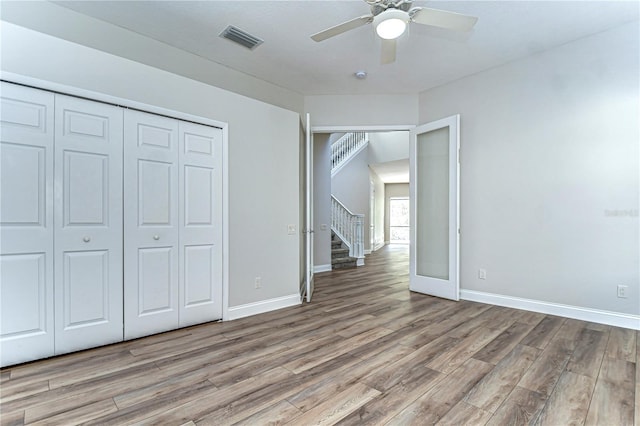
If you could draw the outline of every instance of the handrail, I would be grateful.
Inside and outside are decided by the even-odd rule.
[[[332,166],[331,168],[333,174],[348,161],[362,147],[368,142],[368,133],[364,132],[351,132],[344,135],[331,145],[331,159]]]
[[[364,238],[363,234],[364,224],[364,214],[354,214],[336,198],[332,194],[331,199],[332,214],[331,217],[332,223],[331,228],[349,249],[349,256],[358,259],[358,265],[363,265],[364,253]]]

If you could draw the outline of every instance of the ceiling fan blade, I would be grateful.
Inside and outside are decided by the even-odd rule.
[[[382,39],[382,47],[381,60],[381,64],[387,64],[395,62],[396,58],[396,46],[397,44],[395,39]]]
[[[348,31],[359,27],[369,23],[373,20],[373,15],[365,15],[337,25],[315,34],[310,37],[315,41],[319,42],[338,35]]]
[[[472,29],[479,18],[453,12],[429,8],[414,8],[415,12],[411,13],[411,20],[416,23],[461,31],[468,31]]]

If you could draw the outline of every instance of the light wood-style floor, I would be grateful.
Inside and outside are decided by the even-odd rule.
[[[473,425],[534,424],[557,425],[577,424],[630,425],[639,423],[640,371],[637,367],[640,339],[637,331],[470,302],[453,302],[408,292],[408,248],[390,245],[368,257],[366,267],[316,275],[316,292],[312,303],[236,321],[208,324],[1,370],[1,424],[108,424],[215,425],[312,424]]]

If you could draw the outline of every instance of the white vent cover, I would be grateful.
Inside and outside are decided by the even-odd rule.
[[[220,37],[225,38],[241,45],[249,49],[253,50],[258,46],[263,43],[263,40],[248,33],[236,27],[229,25],[220,35]]]

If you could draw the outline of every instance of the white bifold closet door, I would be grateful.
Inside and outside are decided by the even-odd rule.
[[[54,310],[53,297],[54,283],[53,276],[54,240],[53,236],[54,110],[54,94],[6,83],[0,83],[0,254],[0,365],[8,365],[54,355]]]
[[[129,339],[193,324],[220,319],[222,312],[222,129],[214,128],[128,109],[125,115],[125,338]]]
[[[125,231],[124,252],[125,340],[177,328],[179,319],[178,304],[178,142],[178,120],[132,110],[126,110],[124,119],[125,149],[124,179]]]
[[[122,169],[122,132],[123,110],[118,107],[56,94],[55,131],[55,327],[55,350],[56,354],[122,341],[123,337],[122,242],[123,238]]]
[[[179,125],[179,180],[180,184],[179,199],[179,249],[180,253],[179,280],[179,326],[185,326],[222,318],[222,261],[223,257],[222,248],[222,129],[181,121]]]

